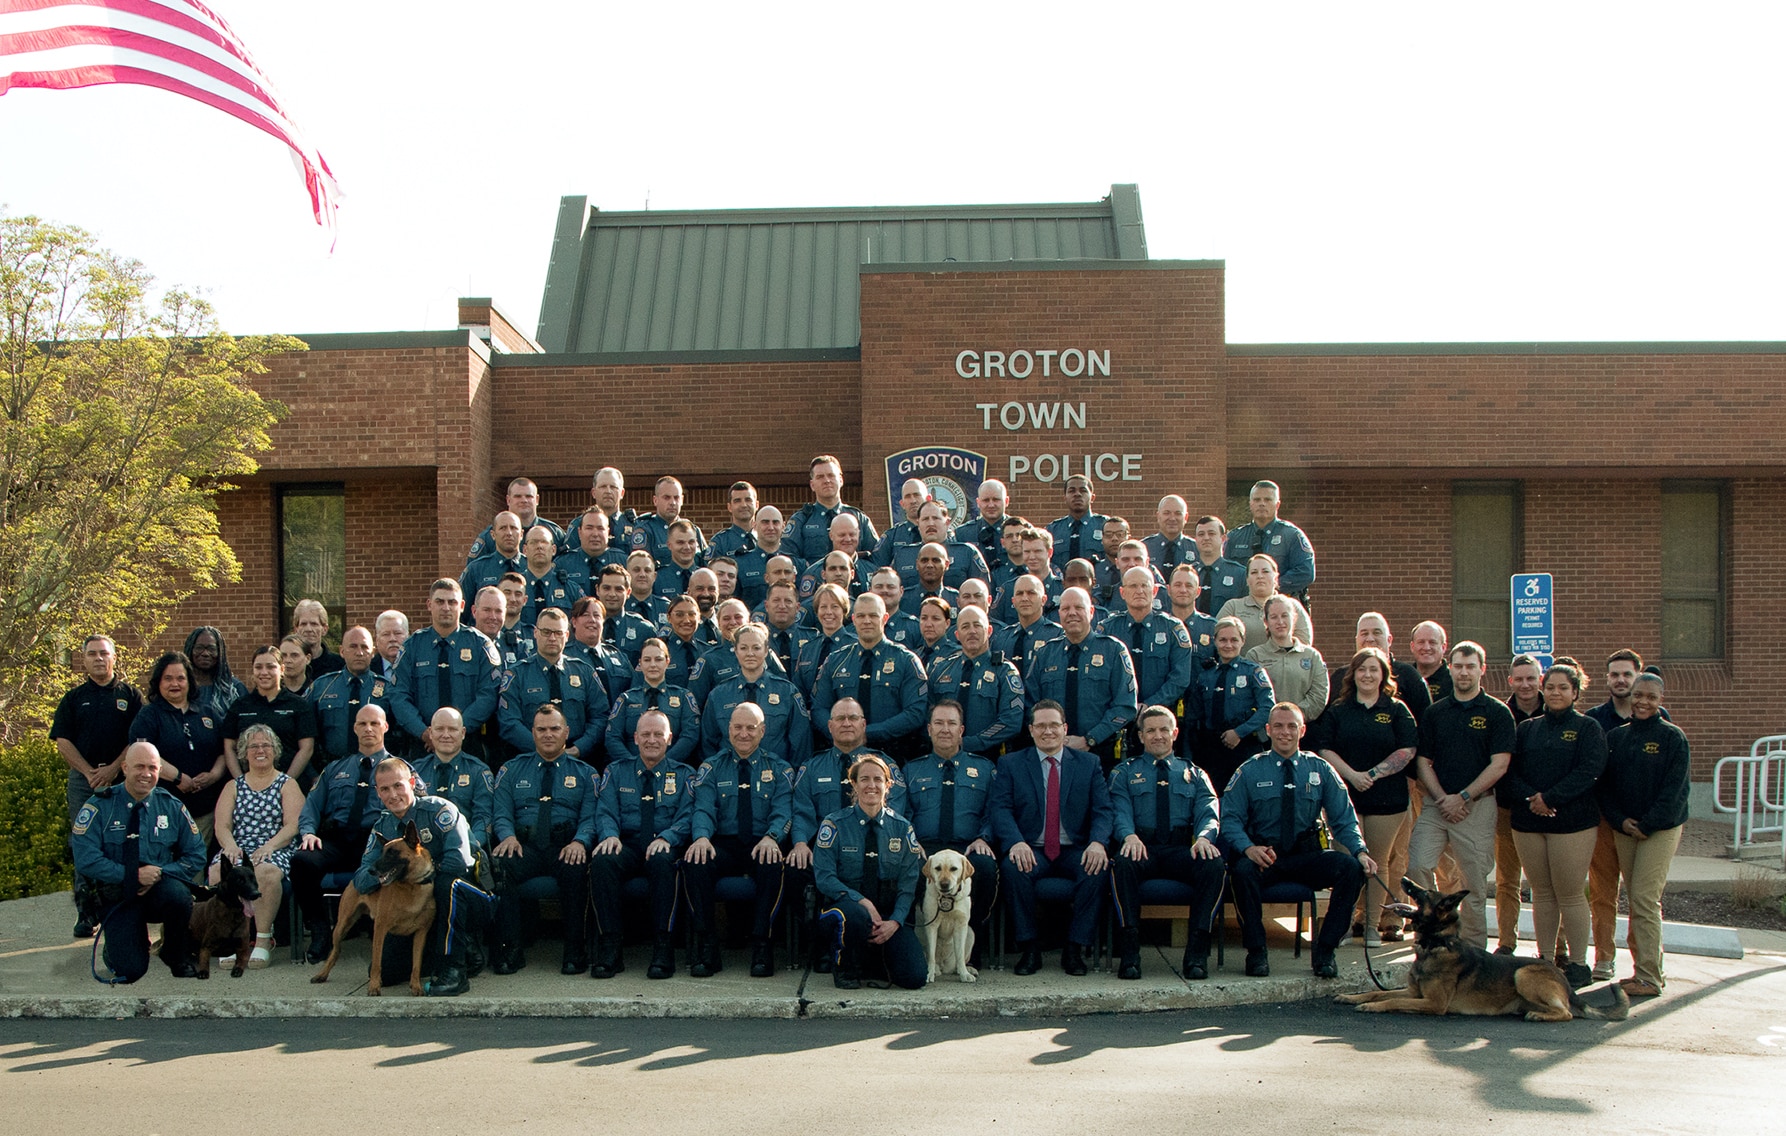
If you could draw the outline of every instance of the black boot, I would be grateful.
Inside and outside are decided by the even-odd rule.
[[[1204,931],[1192,932],[1183,959],[1183,977],[1188,980],[1206,980],[1208,976],[1208,956],[1211,935]]]
[[[312,964],[320,964],[326,960],[332,948],[332,929],[326,923],[312,923],[308,929],[309,944],[305,960]]]
[[[753,940],[750,973],[752,978],[764,978],[773,976],[775,972],[774,949],[771,941],[765,940]]]
[[[561,965],[561,973],[568,976],[580,974],[588,969],[588,947],[586,941],[580,938],[574,941],[567,939],[564,944]]]
[[[1119,948],[1120,958],[1118,976],[1120,980],[1138,980],[1141,976],[1139,933],[1137,928],[1129,927],[1123,929],[1119,934]]]
[[[720,971],[719,946],[712,935],[697,935],[691,958],[690,977],[701,978],[711,977]]]
[[[446,958],[443,963],[440,973],[426,985],[427,996],[457,996],[468,992],[470,988],[463,953]]]
[[[464,951],[465,959],[465,968],[468,979],[476,977],[485,969],[487,961],[485,946],[483,939],[479,935],[469,935]]]
[[[617,935],[600,935],[598,939],[595,958],[590,970],[591,977],[595,979],[609,979],[625,970],[621,937]]]
[[[491,960],[490,968],[495,975],[508,975],[513,974],[525,968],[527,963],[524,951],[517,945],[503,944],[498,947]]]
[[[859,989],[862,985],[859,968],[859,960],[855,951],[845,946],[838,960],[832,976],[835,988],[847,990]]]
[[[654,938],[653,952],[647,972],[648,979],[659,980],[672,978],[676,971],[674,946],[671,937],[667,934],[659,934]]]

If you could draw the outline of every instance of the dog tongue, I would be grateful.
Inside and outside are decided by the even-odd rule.
[[[245,917],[251,919],[255,916],[251,902],[247,900],[241,900],[241,907]]]

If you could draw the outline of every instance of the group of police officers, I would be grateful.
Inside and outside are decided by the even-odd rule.
[[[1210,930],[1228,872],[1249,942],[1248,973],[1266,973],[1262,940],[1253,951],[1261,877],[1300,863],[1335,894],[1327,922],[1343,928],[1365,876],[1376,873],[1341,781],[1301,745],[1305,711],[1275,698],[1267,670],[1245,656],[1248,620],[1231,612],[1249,596],[1248,574],[1269,568],[1278,625],[1304,627],[1315,556],[1304,533],[1277,517],[1277,486],[1254,486],[1251,523],[1230,532],[1212,515],[1192,525],[1181,497],[1162,500],[1155,535],[1133,540],[1126,521],[1097,514],[1087,478],[1065,482],[1065,515],[1041,527],[1011,515],[1002,483],[980,486],[977,517],[958,526],[921,480],[902,486],[903,519],[881,536],[863,511],[842,502],[838,461],[826,454],[811,461],[813,500],[786,519],[742,481],[730,487],[731,526],[710,540],[681,514],[681,484],[660,478],[647,513],[624,508],[624,477],[611,467],[595,475],[591,507],[563,528],[538,514],[538,488],[519,478],[457,579],[436,580],[427,596],[428,625],[403,638],[401,612],[344,633],[341,655],[313,645],[303,688],[315,720],[284,722],[285,764],[309,736],[319,751],[290,872],[314,961],[330,949],[324,885],[335,872],[375,889],[375,859],[414,820],[436,863],[437,930],[429,949],[432,994],[460,994],[483,965],[502,975],[526,966],[526,901],[555,898],[563,917],[562,973],[608,978],[625,969],[626,899],[643,899],[651,922],[650,978],[672,977],[679,916],[693,929],[687,973],[707,977],[723,966],[715,904],[726,898],[750,903],[750,974],[775,973],[774,921],[784,906],[824,930],[815,965],[847,989],[870,975],[915,988],[927,979],[915,931],[923,858],[946,847],[972,864],[980,942],[1003,898],[1016,930],[1019,975],[1040,968],[1037,882],[1056,876],[1072,885],[1063,970],[1082,975],[1106,898],[1114,903],[1120,977],[1139,978],[1138,895],[1147,879],[1175,881],[1193,912],[1185,975],[1206,978]],[[169,791],[126,771],[122,785],[100,791],[74,832],[79,870],[110,882],[132,866],[142,875],[140,924],[164,898],[158,869],[191,877],[204,858],[198,826]],[[1325,924],[1312,956],[1316,973],[1331,975],[1337,936]],[[138,839],[143,810],[171,839]]]

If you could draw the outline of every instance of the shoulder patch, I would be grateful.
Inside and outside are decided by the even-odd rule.
[[[435,816],[436,826],[444,829],[452,827],[455,822],[454,809],[450,805],[442,808]]]
[[[837,829],[830,819],[826,819],[821,825],[816,836],[816,846],[820,848],[831,848],[836,839]]]
[[[77,815],[71,829],[77,835],[85,833],[96,816],[97,808],[93,802],[89,801],[82,806]]]

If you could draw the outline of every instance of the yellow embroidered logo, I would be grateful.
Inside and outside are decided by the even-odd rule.
[[[1486,729],[1487,725],[1487,721],[1485,716],[1472,716],[1469,720],[1468,727],[1472,729],[1481,730]]]

